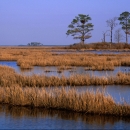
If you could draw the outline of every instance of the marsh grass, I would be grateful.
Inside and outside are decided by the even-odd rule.
[[[101,115],[97,114],[95,115],[91,114],[87,114],[76,112],[69,111],[63,110],[54,109],[38,108],[22,107],[12,106],[12,107],[9,105],[0,105],[0,113],[4,111],[6,115],[10,115],[15,119],[21,118],[25,117],[25,116],[30,118],[39,117],[43,118],[54,117],[61,119],[70,120],[76,121],[79,120],[86,124],[92,124],[99,125],[103,127],[106,125],[110,124],[112,125],[120,121],[122,121],[128,123],[130,122],[130,118],[128,117],[115,116]]]
[[[54,76],[48,77],[44,75],[39,75],[25,76],[18,74],[10,67],[4,66],[0,66],[0,104],[8,104],[14,106],[22,106],[39,107],[68,110],[85,113],[96,114],[102,115],[100,114],[123,116],[130,116],[130,105],[124,102],[121,104],[116,103],[110,95],[106,95],[102,90],[102,92],[98,91],[95,92],[91,91],[86,91],[83,93],[79,93],[74,89],[67,90],[67,91],[63,88],[59,89],[54,87],[59,86],[69,86],[72,88],[73,86],[102,85],[114,85],[112,84],[119,85],[121,84],[126,85],[130,85],[130,74],[127,74],[120,72],[115,76],[98,77],[94,76],[86,75],[72,75],[69,77],[62,76],[61,78]],[[112,70],[116,66],[130,66],[130,54],[118,54],[120,55],[112,54],[105,54],[101,55],[84,53],[82,54],[70,54],[56,55],[52,55],[51,50],[44,48],[13,48],[0,48],[0,60],[15,60],[20,67],[24,69],[29,69],[35,66],[57,66],[62,67],[58,70],[63,71],[64,69],[68,69],[67,66],[82,66],[91,68],[93,70]],[[50,89],[49,86],[53,87],[53,89]],[[47,88],[44,87],[49,87]]]
[[[67,77],[66,78],[63,74],[61,77],[53,76],[47,77],[49,76],[41,75],[37,75],[25,76],[21,74],[17,74],[14,70],[13,68],[5,66],[0,66],[0,86],[4,87],[13,85],[14,84],[18,84],[19,86],[26,87],[26,86],[31,87],[35,87],[33,86],[39,87],[56,86],[79,86],[100,85],[130,85],[130,74],[128,74],[120,72],[115,76],[104,76],[100,77],[92,75],[91,77],[89,74],[84,75],[82,74],[72,74],[71,76]]]
[[[69,70],[74,68],[71,66],[58,66],[58,70]]]
[[[51,52],[57,48],[50,49],[42,47],[42,48],[27,47],[21,48],[16,47],[16,48],[7,47],[3,48],[1,46],[0,51],[0,60],[13,61],[17,61],[17,65],[24,69],[32,68],[34,66],[56,66],[61,69],[64,70],[70,69],[75,66],[91,67],[91,70],[114,70],[114,67],[119,66],[130,66],[130,54],[96,54],[86,53],[82,53],[76,54],[78,53],[63,54],[53,55]],[[68,51],[65,49],[57,49],[57,50]]]
[[[8,104],[14,106],[21,106],[40,107],[47,108],[60,109],[78,112],[96,114],[102,115],[103,114],[111,115],[124,116],[130,116],[130,105],[129,105],[125,103],[121,104],[117,104],[110,95],[107,94],[107,95],[102,91],[98,91],[98,90],[95,92],[91,90],[92,91],[86,91],[83,93],[78,93],[75,89],[71,89],[67,91],[63,88],[61,89],[55,88],[46,90],[45,88],[41,88],[31,87],[33,88],[27,87],[23,88],[18,85],[12,85],[14,86],[6,87],[0,87],[0,103],[4,104]]]
[[[85,67],[84,70],[87,71],[92,70],[92,68],[90,67]]]
[[[33,65],[32,67],[29,63],[22,63],[20,66],[21,69],[33,69]]]

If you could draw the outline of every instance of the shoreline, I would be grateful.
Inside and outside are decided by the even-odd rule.
[[[4,104],[8,104],[10,106],[28,107],[33,108],[44,108],[58,110],[65,110],[70,111],[87,114],[100,115],[109,115],[125,117],[125,116],[129,117],[130,115],[130,104],[126,104],[125,102],[121,104],[116,103],[110,95],[105,96],[103,92],[95,91],[97,92],[89,91],[85,91],[84,93],[80,94],[75,91],[75,89],[69,90],[67,93],[64,88],[60,90],[55,88],[55,89],[48,91],[47,91],[44,89],[39,90],[38,88],[27,88],[29,87],[24,88],[17,86],[13,85],[10,87],[0,87],[0,103],[4,105]]]

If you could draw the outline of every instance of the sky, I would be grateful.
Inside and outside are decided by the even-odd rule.
[[[130,0],[0,0],[0,45],[26,45],[31,42],[39,42],[43,44],[44,45],[68,45],[79,42],[79,40],[75,40],[72,36],[67,36],[66,33],[68,29],[68,26],[75,17],[79,14],[83,14],[88,15],[90,16],[92,20],[88,22],[90,22],[94,25],[93,30],[94,31],[91,31],[92,36],[91,38],[86,40],[85,42],[88,43],[96,42],[100,42],[103,37],[103,32],[110,29],[107,26],[106,20],[107,20],[111,19],[115,17],[119,17],[122,12],[126,11],[130,12]],[[122,27],[119,24],[114,30],[113,32],[117,29]],[[111,37],[107,36],[106,41],[110,42],[110,38]],[[122,34],[125,36],[124,32],[122,30]],[[119,23],[118,19],[116,23]],[[129,41],[130,43],[130,39],[129,37]]]

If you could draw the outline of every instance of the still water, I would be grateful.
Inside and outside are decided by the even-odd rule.
[[[94,115],[89,115],[78,113],[66,111],[55,110],[39,109],[35,109],[19,107],[11,107],[6,105],[2,106],[0,106],[0,129],[52,129],[130,129],[130,118],[122,117]],[[87,74],[99,76],[115,75],[120,71],[125,72],[129,72],[129,67],[116,67],[114,71],[85,71],[83,67],[72,68],[73,72],[68,71],[70,70],[65,70],[61,73],[58,73],[56,67],[39,67],[35,66],[31,71],[22,71],[19,67],[15,61],[0,61],[1,66],[2,65],[6,65],[14,68],[17,73],[20,73],[25,75],[40,74],[44,74],[48,76],[59,76],[59,77],[63,75],[65,76],[69,76],[73,74]],[[96,91],[97,89],[100,90],[104,89],[105,93],[109,94],[113,97],[115,101],[121,103],[119,102],[125,101],[130,104],[130,86],[117,85],[115,86],[110,85],[108,86],[103,86],[105,87],[99,86],[84,86],[74,87],[76,88],[78,92],[83,92],[86,90],[91,90]],[[51,70],[51,72],[46,73],[45,70]],[[71,90],[71,87],[66,88]]]
[[[85,71],[85,67],[71,67],[73,68],[66,70],[62,70],[59,74],[58,69],[58,68],[54,66],[49,66],[45,67],[35,66],[30,70],[21,70],[19,66],[17,66],[17,62],[15,61],[0,61],[0,65],[6,65],[11,67],[14,68],[17,73],[20,73],[24,75],[30,75],[34,74],[50,76],[56,76],[60,77],[63,76],[68,77],[72,75],[79,74],[89,74],[91,76],[113,76],[117,74],[119,72],[126,72],[126,73],[130,72],[130,67],[115,67],[114,71],[94,71],[88,70],[90,71]],[[51,72],[45,72],[49,70]]]
[[[102,50],[77,50],[69,51],[71,50],[65,51],[61,51],[53,50],[52,53],[55,54],[64,54],[77,53],[86,53],[99,54],[119,54],[126,53],[124,54],[129,53],[130,53],[130,51],[116,51]]]
[[[62,73],[58,73],[57,71],[57,67],[43,67],[33,66],[35,67],[31,70],[22,71],[15,61],[0,61],[1,66],[2,65],[6,65],[14,68],[17,73],[20,73],[24,75],[41,74],[43,74],[47,76],[56,76],[61,77],[63,75],[67,77],[68,77],[75,74],[88,74],[98,76],[106,76],[115,75],[120,71],[125,72],[129,72],[129,67],[116,67],[114,71],[86,71],[85,72],[84,67],[77,67],[73,69],[70,69],[74,72],[70,72],[70,70],[66,70],[65,69]],[[103,87],[101,86],[75,86],[78,92],[83,92],[87,90],[94,90],[92,91],[102,90],[102,88],[105,92],[107,95],[107,93],[111,95],[114,99],[117,102],[126,101],[124,102],[130,103],[130,86],[128,85],[115,85],[117,86],[112,85],[108,85]],[[69,87],[68,85],[67,89],[71,89],[73,87]],[[45,70],[50,70],[50,72],[45,72]]]
[[[44,109],[45,108],[41,109],[35,108],[35,109],[20,107],[12,107],[5,105],[1,106],[0,107],[0,128],[3,129],[118,129],[129,129],[130,127],[130,118],[126,117],[107,116],[99,115],[90,115],[86,114],[78,113],[67,111],[58,110]]]

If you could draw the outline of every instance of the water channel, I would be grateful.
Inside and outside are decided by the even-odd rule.
[[[63,76],[68,77],[72,75],[79,74],[89,74],[91,76],[114,76],[119,72],[123,72],[127,73],[130,72],[130,67],[115,67],[114,71],[97,71],[87,70],[86,72],[85,67],[71,67],[73,68],[66,70],[62,70],[59,74],[58,69],[58,67],[50,66],[45,67],[35,66],[30,70],[21,70],[19,66],[17,66],[17,62],[15,61],[0,61],[0,65],[4,65],[9,66],[13,68],[14,68],[17,73],[20,73],[24,75],[30,75],[35,74],[39,75],[43,74],[41,75],[52,76],[56,76],[60,77]]]
[[[113,51],[105,50],[77,50],[69,51],[71,50],[65,51],[64,51],[60,50],[62,51],[58,50],[60,51],[54,50],[50,51],[54,54],[64,54],[77,53],[86,53],[99,54],[123,54],[124,52],[124,54],[128,53],[129,55],[130,51],[124,51],[126,50],[122,51],[117,51],[111,50]]]
[[[62,71],[62,73],[58,73],[57,71],[58,71],[57,67],[44,67],[34,66],[33,69],[29,70],[24,70],[24,71],[20,69],[20,68],[15,61],[0,61],[0,65],[4,65],[9,66],[13,68],[14,68],[17,73],[22,73],[20,74],[26,75],[39,74],[39,75],[42,74],[48,76],[56,76],[61,77],[63,74],[66,77],[68,77],[75,74],[88,74],[92,76],[105,76],[116,75],[119,71],[124,72],[129,72],[129,67],[116,67],[114,71],[85,71],[84,67],[80,67],[72,68],[71,71],[73,71],[74,72],[70,72],[70,70],[66,70]],[[106,94],[110,94],[114,99],[117,102],[121,102],[123,100],[127,102],[128,103],[130,103],[130,86],[128,85],[115,85],[117,86],[112,85],[108,85],[103,87],[101,86],[75,86],[76,90],[79,92],[83,92],[87,90],[91,90],[95,91],[104,89],[106,93]],[[72,88],[68,86],[65,88],[70,89]],[[46,72],[44,71],[48,70],[51,72]]]
[[[0,105],[0,128],[3,129],[9,129],[7,128],[14,129],[44,129],[95,129],[129,129],[130,127],[130,118],[124,117],[107,116],[95,115],[88,115],[80,113],[71,112],[67,111],[43,109],[35,109],[20,107],[11,107],[7,105]],[[129,67],[116,67],[114,71],[85,71],[83,67],[78,67],[71,70],[75,70],[72,72],[68,71],[70,70],[65,70],[61,73],[58,73],[56,67],[41,67],[35,66],[32,70],[28,71],[22,71],[19,67],[15,61],[0,61],[0,65],[6,65],[11,67],[15,69],[16,72],[25,75],[40,74],[44,74],[48,76],[52,76],[52,75],[61,77],[60,76],[62,75],[67,76],[69,76],[73,74],[87,74],[99,76],[115,75],[120,71],[125,72],[129,72]],[[97,89],[100,90],[104,89],[106,94],[110,94],[114,99],[117,102],[125,101],[130,104],[130,86],[128,85],[120,85],[112,86],[114,85],[110,85],[108,86],[103,86],[105,87],[99,86],[79,86],[75,87],[78,92],[83,92],[86,90],[91,90],[96,91]],[[46,72],[44,71],[48,69],[52,71],[50,72]],[[67,89],[72,89],[68,85]]]

